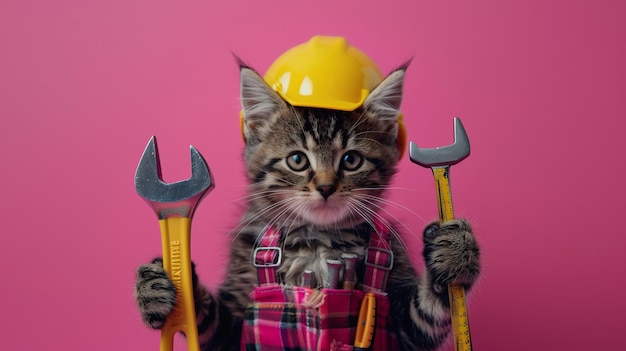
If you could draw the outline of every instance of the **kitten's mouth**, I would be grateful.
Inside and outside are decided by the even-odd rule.
[[[349,212],[345,204],[336,201],[330,200],[323,200],[317,201],[309,206],[303,213],[303,217],[314,224],[321,225],[330,225],[339,222],[344,219]]]

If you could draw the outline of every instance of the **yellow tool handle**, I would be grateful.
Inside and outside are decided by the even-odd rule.
[[[163,267],[176,287],[177,297],[177,303],[161,331],[160,351],[172,351],[174,346],[174,337],[177,332],[184,332],[187,345],[189,351],[199,351],[199,343],[195,310],[193,292],[192,274],[190,252],[190,231],[191,219],[184,217],[173,217],[159,220],[162,242]]]
[[[471,351],[472,349],[470,330],[466,304],[465,291],[462,286],[449,284],[448,288],[451,318],[453,331],[455,351]],[[442,222],[449,221],[454,219],[454,214],[450,187],[449,174],[450,166],[443,166],[441,167],[433,167],[432,169],[435,179],[440,221]]]
[[[370,350],[374,332],[376,316],[376,298],[373,293],[366,293],[362,302],[358,319],[357,324],[354,347],[354,351],[361,350]]]
[[[471,351],[472,349],[471,339],[464,288],[459,285],[449,285],[448,289],[454,339],[455,350],[460,351]]]

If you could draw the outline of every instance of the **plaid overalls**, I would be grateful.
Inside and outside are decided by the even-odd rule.
[[[389,301],[384,291],[387,278],[393,263],[393,254],[390,250],[390,234],[387,228],[379,223],[375,223],[375,232],[371,233],[369,246],[366,252],[364,282],[359,286],[360,290],[346,289],[313,289],[305,287],[281,285],[277,280],[276,268],[281,264],[280,232],[271,227],[265,230],[253,255],[254,264],[258,269],[259,283],[250,294],[250,303],[246,311],[243,329],[241,350],[274,351],[284,350],[303,351],[336,351],[365,350],[376,351],[397,350],[396,335],[390,330]],[[373,339],[369,348],[360,348],[354,346],[361,305],[366,294],[374,296],[376,304],[375,311],[375,325]]]

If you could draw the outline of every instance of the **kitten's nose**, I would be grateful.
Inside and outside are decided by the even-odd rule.
[[[337,187],[333,184],[321,184],[323,185],[318,185],[316,188],[324,198],[325,199],[326,199],[333,193],[334,193]]]

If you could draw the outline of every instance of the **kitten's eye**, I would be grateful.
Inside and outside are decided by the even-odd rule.
[[[288,156],[286,160],[289,167],[290,168],[294,171],[299,172],[304,170],[308,168],[309,166],[309,161],[307,157],[304,153],[300,151],[297,151],[292,153]]]
[[[348,171],[353,171],[359,168],[360,168],[363,163],[363,158],[361,154],[355,151],[349,151],[342,156],[341,163],[341,168]]]

